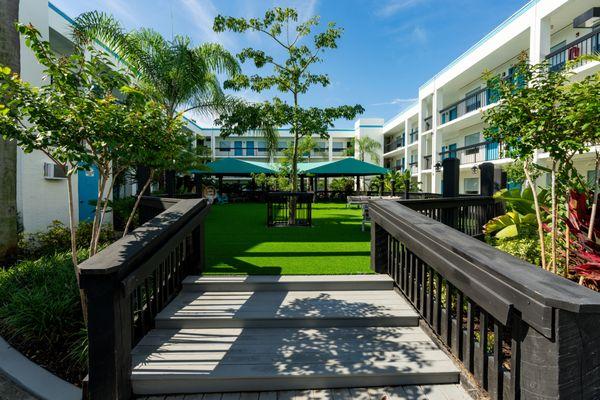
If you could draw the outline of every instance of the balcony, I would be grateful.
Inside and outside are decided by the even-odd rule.
[[[427,155],[423,156],[423,170],[428,170],[432,168],[432,155]]]
[[[433,128],[432,123],[433,116],[428,116],[423,119],[423,131],[426,132],[432,129]]]
[[[491,161],[505,158],[504,147],[502,143],[494,142],[486,142],[488,141],[479,143],[454,149],[450,149],[440,152],[439,154],[442,160],[451,157],[460,159],[460,164],[465,164],[478,163],[486,161]]]
[[[464,115],[480,108],[498,101],[498,95],[496,91],[486,87],[470,94],[461,100],[446,107],[439,112],[441,125],[452,121]]]
[[[596,30],[579,38],[552,52],[546,56],[551,71],[557,72],[565,68],[566,63],[569,61],[573,61],[582,56],[587,55],[593,55],[600,52],[600,31]],[[575,63],[573,67],[578,67],[591,62],[587,60],[580,60]]]
[[[409,135],[409,144],[412,144],[416,142],[418,138],[418,131],[416,130],[412,130]]]
[[[411,172],[411,174],[417,174],[418,172],[418,162],[416,161],[412,162],[411,161],[408,165],[408,168]]]
[[[401,135],[390,142],[385,144],[384,147],[384,153],[387,153],[404,146],[405,140],[405,135]]]

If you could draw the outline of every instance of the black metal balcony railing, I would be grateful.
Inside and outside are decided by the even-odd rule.
[[[595,30],[579,38],[552,52],[546,56],[551,71],[559,71],[563,69],[568,61],[573,61],[584,55],[591,55],[600,53],[600,30]],[[573,66],[577,67],[589,62],[586,60],[580,60]]]
[[[417,161],[413,161],[413,162],[408,163],[408,167],[412,174],[416,174],[418,171],[418,163]]]
[[[432,168],[432,155],[426,155],[424,156],[423,157],[423,168],[424,170],[428,170]]]
[[[476,110],[482,107],[497,101],[497,96],[495,91],[486,87],[481,89],[446,107],[439,112],[440,116],[440,122],[442,125],[458,118],[468,113]]]
[[[442,160],[451,157],[460,159],[461,164],[479,163],[480,162],[497,160],[505,157],[504,147],[502,143],[494,142],[486,142],[488,141],[479,143],[454,149],[450,149],[440,152],[439,154]]]
[[[428,131],[432,129],[432,116],[428,116],[423,119],[423,125],[424,131]]]
[[[387,153],[404,146],[405,142],[405,135],[401,135],[390,142],[385,144],[384,147],[384,152]]]
[[[410,132],[409,137],[409,144],[411,144],[417,141],[418,135],[418,131],[416,130],[414,130]]]

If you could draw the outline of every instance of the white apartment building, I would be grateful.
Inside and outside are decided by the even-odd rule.
[[[56,219],[68,225],[67,188],[66,181],[48,157],[38,151],[28,154],[19,149],[17,156],[17,207],[21,224],[25,232],[34,232],[43,230]],[[197,135],[199,141],[210,148],[213,160],[228,157],[232,157],[262,161],[279,161],[292,139],[288,129],[280,129],[280,140],[277,153],[273,159],[269,160],[267,155],[264,141],[258,133],[250,132],[246,135],[227,138],[221,138],[219,128],[205,128],[200,126],[192,119],[188,117],[186,127]],[[44,0],[20,0],[19,19],[21,23],[31,23],[39,30],[44,40],[48,40],[56,53],[66,55],[72,51],[71,30],[74,20],[51,2]],[[308,162],[333,161],[348,156],[353,138],[368,135],[378,134],[383,125],[383,119],[364,120],[353,129],[330,129],[328,140],[315,136],[316,148],[304,157]],[[93,207],[88,203],[97,197],[98,172],[94,170],[79,172],[74,181],[75,216],[77,221],[91,219],[93,215]],[[33,54],[21,39],[21,78],[37,86],[43,85],[43,68],[36,60]],[[135,185],[129,189],[135,191]],[[367,155],[366,161],[371,161]]]
[[[479,193],[479,178],[477,165],[487,161],[500,165],[511,163],[511,159],[503,158],[502,144],[486,142],[482,134],[483,127],[482,112],[494,106],[498,100],[493,90],[489,89],[482,77],[484,71],[503,77],[511,77],[513,66],[522,52],[527,52],[531,64],[548,60],[552,69],[561,69],[567,60],[572,60],[581,55],[600,51],[600,26],[596,25],[600,18],[600,2],[592,0],[532,0],[420,87],[417,103],[385,123],[378,134],[384,148],[383,161],[385,167],[402,170],[411,169],[413,178],[422,183],[421,190],[429,192],[441,192],[441,174],[435,167],[443,158],[451,156],[459,158],[461,162],[460,193]],[[594,168],[593,161],[594,155],[590,153],[577,156],[576,165],[581,172],[590,176]],[[584,62],[575,69],[575,79],[598,71],[600,67],[597,62]],[[538,163],[547,162],[548,154],[538,154]]]

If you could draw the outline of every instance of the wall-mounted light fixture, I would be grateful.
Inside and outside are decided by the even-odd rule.
[[[479,167],[477,165],[473,165],[471,169],[471,170],[473,174],[473,175],[477,175],[479,171]]]
[[[437,162],[434,166],[435,172],[440,172],[442,169],[442,164],[439,162]]]
[[[573,19],[573,28],[577,29],[580,28],[591,28],[600,21],[600,7],[595,7],[588,10],[582,14]]]

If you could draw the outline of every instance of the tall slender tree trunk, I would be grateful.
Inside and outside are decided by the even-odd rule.
[[[75,218],[74,202],[73,197],[72,174],[67,172],[68,198],[69,219],[70,225],[71,246],[72,260],[78,285],[80,287],[80,272],[78,266],[77,243],[77,228]],[[87,303],[84,290],[80,288],[79,290],[83,317],[85,325],[87,326],[88,315],[87,308]]]
[[[298,192],[298,147],[299,143],[298,120],[297,112],[298,108],[298,94],[294,91],[294,122],[293,120],[294,132],[293,148],[292,157],[292,192],[294,193]],[[296,225],[297,198],[293,194],[290,200],[290,206],[289,225]]]
[[[546,266],[546,256],[544,236],[541,214],[536,186],[531,177],[529,169],[529,162],[525,160],[524,165],[524,172],[526,176],[527,182],[532,191],[534,201],[534,205],[538,227],[538,234],[540,242],[541,263],[543,269],[547,269]]]
[[[556,161],[553,161],[551,176],[551,192],[552,202],[551,206],[552,210],[552,221],[551,244],[551,264],[552,270],[555,274],[558,272],[557,263],[557,228],[558,210],[556,187]]]
[[[124,238],[128,232],[133,220],[135,213],[138,209],[141,198],[145,193],[147,189],[152,181],[152,178],[154,174],[154,170],[150,169],[149,176],[142,189],[137,196],[136,201],[127,221],[123,233]]]
[[[16,202],[17,152],[16,142],[0,139],[0,265],[16,256],[17,248],[17,206]],[[20,73],[20,51],[19,36],[14,26],[19,14],[19,0],[0,0],[0,63],[9,67],[15,72]]]

